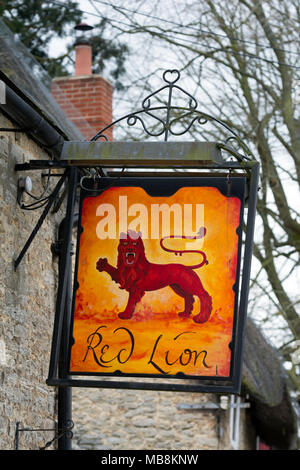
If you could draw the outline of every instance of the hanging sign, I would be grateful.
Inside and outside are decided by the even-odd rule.
[[[102,178],[98,181],[86,178],[82,180],[79,216],[71,335],[72,339],[69,354],[69,375],[156,377],[224,381],[232,380],[237,354],[236,332],[238,319],[238,301],[242,230],[246,180],[244,176],[164,178]]]

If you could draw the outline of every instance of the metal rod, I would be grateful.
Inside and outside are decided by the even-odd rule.
[[[66,178],[66,173],[65,173],[58,182],[54,190],[49,199],[49,201],[39,219],[35,227],[24,246],[21,252],[17,258],[14,262],[14,267],[16,271],[17,268],[31,244],[37,233],[41,227],[54,201],[58,193]]]
[[[170,113],[172,97],[173,84],[171,83],[169,87],[168,103],[167,108],[167,114],[165,126],[165,135],[164,140],[166,141],[168,140],[168,136],[170,120]]]
[[[19,436],[20,426],[20,422],[17,422],[16,424],[15,441],[15,450],[18,450],[19,444]]]
[[[59,377],[65,377],[67,373],[67,361],[69,344],[71,316],[72,302],[72,245],[70,245],[70,249],[66,261],[68,264],[68,277],[65,296],[65,304],[63,326],[62,331],[61,346],[59,362]],[[58,430],[65,429],[72,420],[72,391],[71,387],[58,387]],[[72,442],[69,433],[62,433],[58,439],[58,450],[72,450]],[[60,224],[58,236],[58,241],[60,244],[63,239],[67,219],[65,218]],[[62,251],[60,248],[59,253],[59,279],[61,279],[61,274],[63,271],[63,260]],[[73,228],[73,217],[70,222]]]
[[[158,162],[151,161],[131,162],[129,167],[131,170],[136,169],[147,169],[146,171],[166,169],[185,168],[196,170],[226,169],[230,168],[244,170],[245,172],[253,167],[258,162],[254,161],[240,162],[242,161],[219,162],[190,161],[183,161],[185,160],[170,163],[168,159],[163,159]],[[80,166],[81,168],[98,167],[104,168],[107,167],[115,169],[128,165],[128,160],[114,160],[102,161],[95,160],[57,161],[53,160],[49,161],[45,160],[31,160],[25,163],[15,165],[15,171],[25,171],[40,170],[52,168],[62,169],[74,166]]]
[[[226,405],[226,408],[221,406],[221,404],[212,403],[208,402],[209,403],[199,404],[178,404],[177,407],[179,409],[193,410],[200,411],[204,411],[208,409],[215,410],[222,410],[226,411],[228,409],[246,408],[250,408],[251,404],[247,402],[246,403],[236,404],[230,404]]]
[[[68,387],[98,388],[120,389],[139,390],[150,390],[178,392],[193,392],[197,393],[201,392],[216,393],[222,392],[223,393],[238,393],[234,385],[212,385],[208,384],[206,385],[198,383],[195,385],[181,384],[150,382],[119,382],[107,380],[106,381],[73,379],[69,378],[61,379],[49,378],[46,383],[51,386]]]
[[[257,196],[259,175],[259,164],[258,161],[251,171],[251,175],[248,204],[247,225],[244,252],[244,259],[242,275],[241,295],[239,309],[239,314],[236,339],[237,343],[236,351],[239,351],[239,357],[236,358],[237,362],[237,368],[239,372],[236,375],[236,387],[240,391],[242,376],[241,372],[243,352],[244,338],[246,329],[245,327],[248,305],[248,299],[252,257],[256,207]]]
[[[24,132],[24,133],[28,132],[32,130],[32,128],[0,128],[0,132]]]
[[[59,387],[58,390],[58,432],[63,429],[67,428],[67,424],[71,421],[72,415],[72,387]],[[62,433],[58,440],[58,450],[72,450],[72,440],[68,433]]]
[[[63,162],[55,160],[29,160],[31,161],[20,164],[16,164],[14,168],[15,171],[27,171],[38,170],[56,168],[61,168],[59,169],[67,168],[70,166],[67,162]]]
[[[70,254],[72,239],[72,230],[73,226],[72,222],[76,197],[76,191],[78,176],[78,171],[76,167],[72,167],[70,170],[69,177],[68,198],[67,203],[66,218],[63,233],[64,233],[61,248],[62,252],[61,259],[61,264],[62,268],[58,287],[56,307],[53,330],[52,343],[48,378],[52,378],[56,376],[60,349],[62,328],[66,298],[67,286],[69,278],[70,263],[67,262]]]

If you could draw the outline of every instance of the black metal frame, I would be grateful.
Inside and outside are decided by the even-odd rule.
[[[203,125],[209,122],[221,126],[223,133],[228,131],[229,137],[223,142],[217,143],[218,148],[229,154],[231,161],[216,161],[196,162],[193,166],[190,161],[186,167],[194,168],[194,172],[199,176],[205,172],[223,171],[228,172],[241,172],[247,177],[248,185],[248,196],[247,201],[248,209],[239,304],[239,317],[237,325],[235,355],[236,373],[232,381],[221,385],[215,380],[204,384],[200,382],[191,384],[181,381],[180,385],[173,381],[165,382],[147,382],[145,378],[143,382],[115,380],[96,380],[74,379],[67,374],[66,358],[60,356],[62,343],[66,340],[63,324],[70,325],[70,300],[67,287],[71,276],[71,252],[73,219],[79,175],[92,176],[89,168],[95,168],[98,176],[103,176],[103,168],[116,168],[123,168],[120,176],[127,176],[123,172],[126,166],[116,160],[104,163],[100,161],[75,163],[67,160],[35,161],[16,165],[16,171],[37,170],[55,168],[65,169],[65,173],[55,189],[56,193],[49,199],[49,203],[42,214],[38,223],[17,260],[16,259],[15,268],[20,262],[48,213],[61,186],[66,177],[68,178],[68,196],[63,240],[62,244],[61,267],[59,281],[48,377],[47,384],[52,386],[67,387],[115,388],[122,389],[157,390],[200,392],[239,393],[241,385],[242,358],[249,287],[255,216],[259,174],[259,164],[255,159],[247,146],[227,124],[204,112],[197,110],[197,100],[177,84],[181,74],[176,70],[166,70],[163,75],[164,85],[158,90],[148,95],[142,102],[142,109],[122,117],[113,122],[100,131],[90,141],[95,142],[99,139],[108,140],[105,134],[106,130],[125,120],[130,127],[140,123],[146,134],[153,137],[164,136],[165,143],[168,139],[169,135],[176,136],[182,135],[189,131],[194,123]],[[166,106],[151,106],[151,100],[164,90],[168,90],[168,101]],[[180,92],[189,102],[187,107],[172,106],[172,100],[174,91]],[[153,120],[161,127],[156,133],[150,131],[142,117],[144,115]],[[171,168],[167,161],[161,161],[159,166],[155,164],[147,163],[148,170],[158,168]],[[179,132],[174,131],[174,126],[184,119],[189,119],[188,125]],[[238,145],[239,151],[229,145],[232,140]],[[180,161],[177,167],[184,168],[186,162]],[[157,113],[162,111],[166,113],[166,117],[162,118]],[[140,168],[139,164],[131,165],[132,168]],[[139,172],[140,177],[144,176]]]
[[[220,163],[216,168],[228,171],[242,170],[247,177],[249,190],[247,201],[248,209],[242,268],[242,279],[240,291],[238,313],[235,335],[236,343],[233,351],[235,368],[231,378],[226,379],[218,378],[193,378],[193,384],[187,382],[192,378],[183,376],[170,378],[165,376],[161,378],[148,376],[143,377],[143,381],[125,380],[123,375],[115,375],[119,380],[115,380],[107,377],[103,380],[70,377],[67,370],[65,376],[57,376],[57,365],[64,312],[65,308],[62,295],[58,296],[57,308],[56,312],[51,357],[47,384],[62,387],[114,388],[121,389],[152,390],[198,392],[240,393],[244,336],[245,332],[250,275],[256,205],[259,171],[259,164],[252,162],[241,163],[234,162]],[[67,220],[71,221],[74,204],[73,198],[69,196],[67,211]],[[60,283],[59,294],[62,292],[63,286],[70,274],[66,268]],[[71,230],[64,240],[66,248],[71,242]],[[184,383],[175,383],[175,378],[184,379]],[[149,382],[148,378],[156,379]],[[198,167],[199,175],[202,169]],[[205,165],[205,170],[210,168]],[[63,251],[67,254],[65,247]]]
[[[150,195],[168,196],[174,194],[180,187],[212,187],[216,188],[224,195],[228,197],[237,197],[241,200],[240,217],[240,223],[236,231],[238,235],[238,251],[236,277],[233,288],[235,295],[232,337],[232,348],[234,351],[235,337],[235,329],[237,325],[238,315],[239,281],[243,232],[243,221],[245,197],[246,177],[240,176],[233,178],[226,176],[184,177],[174,177],[164,178],[162,177],[150,178],[145,175],[141,178],[124,177],[116,179],[111,177],[88,181],[90,187],[81,188],[80,204],[79,208],[77,234],[76,262],[75,264],[72,313],[71,323],[69,333],[72,338],[74,318],[74,313],[76,298],[76,292],[79,286],[77,277],[78,273],[79,256],[80,248],[80,238],[84,229],[81,224],[82,206],[83,202],[86,197],[95,197],[110,187],[141,187]],[[89,372],[79,372],[68,370],[68,375],[89,376],[118,377],[134,377],[178,379],[178,375],[162,374],[146,374],[136,373],[138,374],[114,372],[113,373]],[[193,381],[197,380],[201,380],[202,384],[213,380],[219,383],[225,383],[232,380],[232,377],[236,375],[235,356],[232,354],[231,361],[230,374],[226,377],[200,375],[202,376],[189,375],[182,373],[180,374],[181,378]],[[69,340],[69,354],[67,362],[70,367],[72,345]]]

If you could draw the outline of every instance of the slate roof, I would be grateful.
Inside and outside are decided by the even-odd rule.
[[[65,135],[66,140],[85,140],[74,124],[68,119],[51,94],[50,87],[51,79],[47,73],[34,59],[24,45],[15,38],[13,34],[0,18],[0,72],[1,70],[0,79],[6,80],[7,77],[13,86],[14,91],[21,93],[24,100],[42,115],[48,122]]]

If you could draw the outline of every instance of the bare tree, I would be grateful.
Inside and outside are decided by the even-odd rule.
[[[132,3],[109,6],[105,13],[111,18],[111,27],[142,45],[131,76],[135,86],[142,77],[145,88],[145,76],[152,56],[151,65],[156,72],[156,63],[163,69],[166,55],[189,77],[189,88],[194,95],[201,96],[201,108],[221,119],[241,137],[261,164],[261,186],[259,191],[257,233],[254,249],[255,257],[259,263],[253,275],[251,306],[253,314],[265,324],[265,331],[271,335],[275,329],[281,333],[274,338],[280,346],[284,358],[292,364],[290,375],[297,390],[300,384],[299,359],[296,354],[300,339],[300,322],[299,313],[300,295],[299,272],[300,236],[299,190],[300,186],[300,120],[298,107],[300,100],[300,42],[299,37],[300,9],[298,0],[234,0],[230,2],[206,0],[199,2],[194,0],[169,1],[167,11],[165,3],[143,2],[133,11]],[[221,140],[221,131],[205,130],[205,126],[195,126],[190,130],[194,139],[203,138]]]

